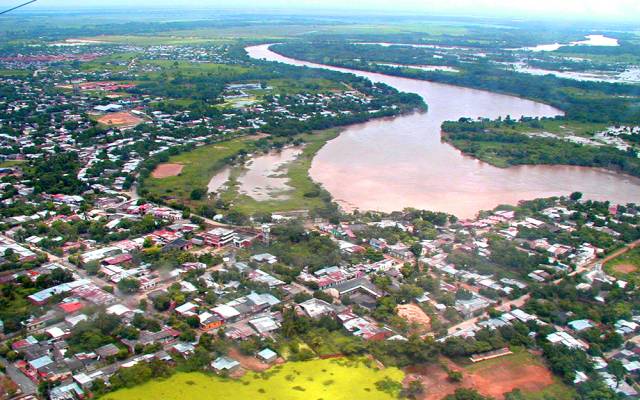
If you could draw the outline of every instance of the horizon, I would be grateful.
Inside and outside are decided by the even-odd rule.
[[[225,1],[208,0],[204,3],[189,1],[177,8],[175,3],[164,0],[157,1],[143,0],[136,2],[135,7],[131,7],[129,2],[122,0],[113,0],[106,3],[95,0],[55,2],[51,0],[39,0],[13,12],[21,15],[34,14],[45,12],[137,11],[153,11],[166,12],[180,10],[185,12],[208,11],[250,13],[265,13],[299,15],[313,15],[353,17],[359,15],[375,16],[454,17],[528,20],[583,21],[618,22],[625,23],[640,20],[640,2],[625,0],[616,0],[605,4],[593,0],[579,1],[571,0],[560,3],[546,0],[513,4],[505,0],[483,0],[479,1],[463,0],[455,0],[443,5],[433,0],[398,0],[392,5],[380,0],[374,0],[352,4],[344,4],[336,0],[319,1],[305,0],[296,2],[288,0],[272,0],[265,2],[258,2],[251,0],[238,0],[232,5]],[[11,8],[21,2],[1,0],[2,8]]]

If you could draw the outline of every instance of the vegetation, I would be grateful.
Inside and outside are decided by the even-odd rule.
[[[106,400],[139,400],[154,397],[168,399],[198,398],[202,399],[225,398],[267,399],[276,398],[284,400],[316,398],[333,399],[344,399],[365,398],[374,400],[395,399],[399,391],[386,391],[388,385],[379,390],[375,383],[381,381],[400,382],[405,374],[395,368],[388,368],[381,370],[368,366],[366,362],[361,360],[331,359],[302,362],[291,362],[262,373],[249,373],[242,378],[233,380],[197,373],[178,373],[163,381],[150,382],[131,389],[124,389],[102,396]]]
[[[523,124],[528,127],[539,122],[530,119],[517,122],[510,119],[493,121],[474,121],[464,118],[456,122],[450,121],[443,123],[444,139],[463,152],[496,166],[503,167],[525,164],[559,164],[607,168],[615,171],[627,173],[636,176],[640,176],[640,162],[635,151],[622,151],[610,146],[591,146],[578,144],[554,138],[534,137],[521,133]]]

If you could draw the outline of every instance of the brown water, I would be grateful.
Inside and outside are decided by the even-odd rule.
[[[501,204],[515,204],[520,200],[562,195],[577,191],[583,192],[586,198],[623,203],[640,201],[640,179],[593,168],[562,166],[523,166],[501,169],[463,155],[453,147],[440,141],[440,126],[444,120],[456,120],[462,117],[494,117],[510,115],[515,118],[522,116],[552,116],[561,114],[560,110],[547,105],[506,95],[419,80],[326,66],[291,59],[269,51],[269,45],[247,47],[248,54],[253,57],[295,65],[349,72],[392,86],[402,91],[420,94],[429,105],[429,111],[355,125],[348,128],[335,139],[327,143],[314,158],[310,172],[313,179],[323,185],[345,209],[392,211],[410,207],[448,212],[464,218],[474,216],[478,211],[492,208]]]
[[[302,152],[302,148],[298,147],[292,147],[277,151],[273,151],[264,155],[258,156],[251,159],[245,164],[245,169],[242,174],[238,177],[239,189],[239,193],[247,195],[258,201],[281,200],[285,200],[289,198],[287,192],[292,189],[288,184],[288,178],[286,175],[286,166],[296,159]]]

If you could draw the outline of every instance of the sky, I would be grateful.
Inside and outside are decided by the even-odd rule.
[[[274,10],[297,12],[298,11],[365,11],[373,13],[421,13],[425,14],[512,17],[538,17],[545,16],[584,19],[633,20],[640,21],[640,0],[346,0],[189,0],[38,0],[38,2],[27,7],[34,9],[48,9],[71,8],[75,9],[90,8],[94,9],[101,8],[109,9],[122,8],[192,8],[253,10],[257,11]],[[20,3],[27,0],[0,0],[0,4],[4,7]]]

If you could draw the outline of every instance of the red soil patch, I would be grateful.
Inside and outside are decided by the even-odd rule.
[[[128,112],[117,112],[115,113],[110,113],[98,118],[98,122],[105,125],[118,126],[134,126],[140,124],[144,120]]]
[[[163,164],[159,164],[154,170],[151,174],[153,178],[164,178],[174,176],[176,176],[180,174],[183,168],[183,164],[168,163]]]
[[[516,363],[507,357],[501,362],[496,364],[495,362],[486,368],[478,371],[470,372],[450,362],[449,369],[463,372],[463,380],[459,383],[454,383],[449,381],[446,373],[440,365],[417,366],[408,368],[405,383],[418,379],[424,384],[426,394],[421,400],[440,400],[447,395],[452,394],[459,388],[474,388],[483,395],[492,397],[496,399],[504,399],[504,394],[516,389],[520,389],[524,392],[537,392],[554,383],[553,375],[548,369],[541,365]]]
[[[410,323],[415,323],[422,326],[426,328],[430,328],[430,317],[418,306],[414,304],[406,304],[404,305],[398,305],[396,311],[399,316],[404,319]]]
[[[627,274],[635,272],[638,270],[638,267],[632,264],[626,263],[622,263],[624,264],[618,264],[613,267],[616,272],[624,274]]]

